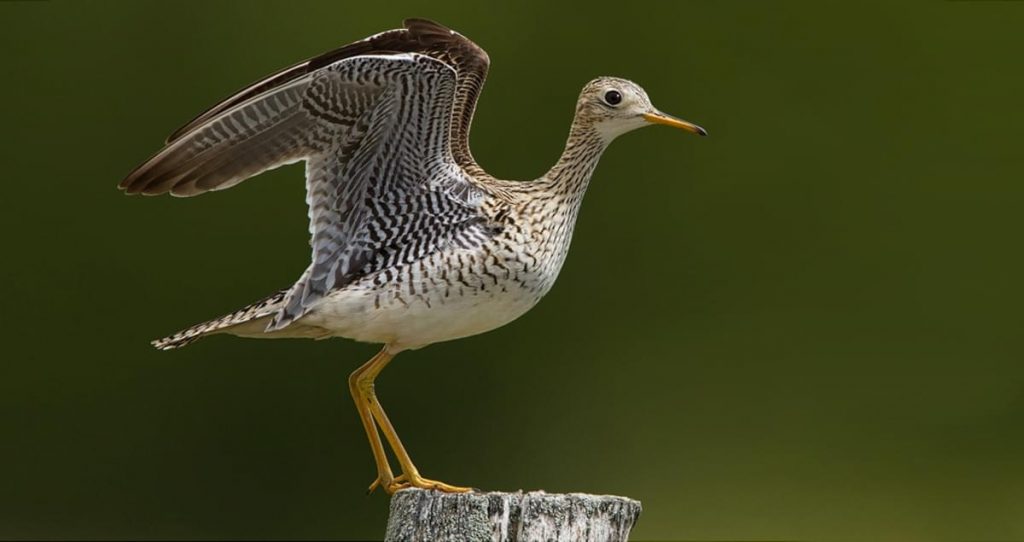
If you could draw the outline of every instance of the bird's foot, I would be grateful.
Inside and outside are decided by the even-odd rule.
[[[403,474],[396,477],[389,483],[382,483],[380,484],[388,494],[393,494],[402,489],[406,489],[412,487],[431,490],[437,490],[448,493],[463,493],[472,492],[473,488],[454,486],[438,481],[427,479],[422,477],[417,473],[410,476]],[[377,483],[370,487],[374,489]]]
[[[402,474],[396,477],[391,477],[386,481],[382,481],[382,477],[378,476],[370,486],[367,491],[367,495],[371,494],[379,487],[384,487],[386,492],[390,494],[394,492],[386,489],[396,483],[402,483],[405,479],[405,475]]]

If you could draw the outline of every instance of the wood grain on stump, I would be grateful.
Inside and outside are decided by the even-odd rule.
[[[495,492],[454,494],[416,489],[398,491],[392,498],[385,542],[454,541],[466,542],[487,541],[511,542],[562,541],[625,542],[641,512],[640,502],[624,497],[575,493],[569,494],[549,494],[541,491],[506,493]]]

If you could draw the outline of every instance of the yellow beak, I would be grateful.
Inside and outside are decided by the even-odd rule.
[[[656,124],[661,124],[677,128],[696,134],[703,136],[707,136],[707,131],[695,124],[659,112],[657,113],[647,113],[642,115],[646,121]]]

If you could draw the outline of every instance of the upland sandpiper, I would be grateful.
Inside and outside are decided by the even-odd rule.
[[[305,160],[313,261],[294,285],[240,310],[152,342],[159,349],[179,348],[207,335],[222,333],[246,337],[340,337],[385,345],[377,355],[350,375],[348,382],[379,472],[370,489],[380,486],[390,493],[407,486],[457,492],[469,490],[421,477],[375,395],[374,379],[397,353],[435,343],[483,333],[509,323],[531,309],[551,288],[566,257],[580,204],[602,152],[617,136],[654,122],[705,135],[704,129],[656,110],[641,87],[621,78],[601,77],[586,84],[579,97],[565,150],[554,167],[532,183],[500,180],[486,173],[474,160],[467,142],[473,113],[490,62],[486,53],[472,41],[437,23],[412,18],[400,29],[383,32],[275,73],[230,96],[172,134],[163,149],[131,172],[119,187],[129,194],[192,196],[229,187],[278,166]],[[379,432],[385,437],[402,469],[400,476],[393,475]]]

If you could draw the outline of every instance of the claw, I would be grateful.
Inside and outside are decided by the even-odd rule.
[[[366,494],[369,495],[373,493],[377,488],[383,486],[390,495],[394,491],[389,491],[387,488],[392,486],[395,482],[402,482],[405,478],[405,474],[402,474],[393,478],[391,481],[383,484],[379,475],[369,487]]]
[[[392,494],[402,489],[406,489],[412,487],[431,490],[436,490],[448,493],[465,493],[472,492],[473,488],[455,486],[438,481],[427,479],[415,474],[409,477],[404,474],[397,477],[389,484],[384,484],[383,487],[387,493]]]

